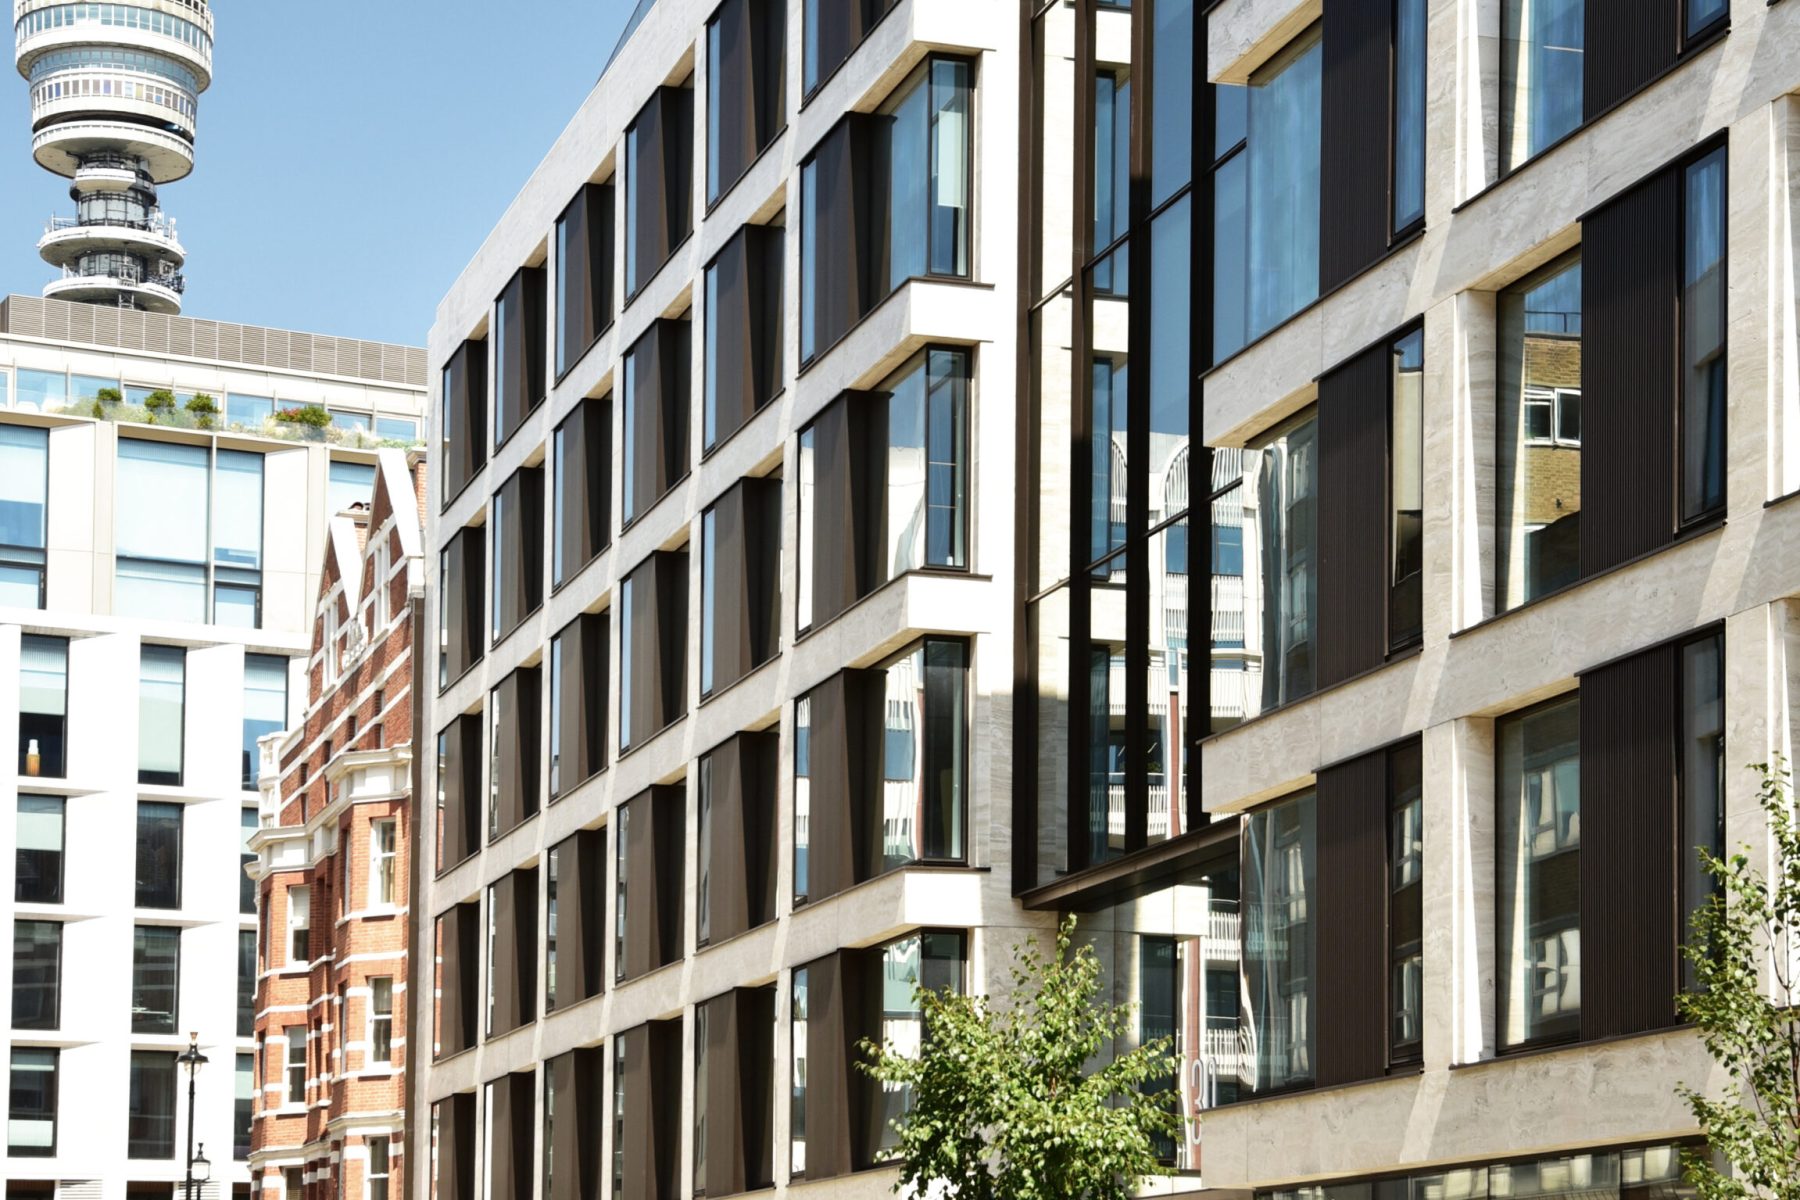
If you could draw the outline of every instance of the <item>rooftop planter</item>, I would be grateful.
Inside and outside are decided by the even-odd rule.
[[[180,405],[171,391],[152,392],[142,405],[125,404],[118,389],[101,388],[94,399],[49,408],[49,412],[114,422],[216,432],[235,433],[286,441],[325,444],[351,449],[416,448],[423,442],[380,437],[368,430],[341,428],[331,424],[327,410],[315,405],[283,411],[255,423],[226,422],[214,398],[202,392]]]

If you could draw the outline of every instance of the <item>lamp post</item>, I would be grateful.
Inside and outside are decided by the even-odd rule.
[[[196,1078],[199,1070],[208,1060],[197,1048],[197,1033],[190,1032],[190,1046],[177,1058],[177,1062],[186,1068],[189,1077],[186,1164],[184,1191],[184,1200],[194,1200],[195,1170],[196,1165],[204,1166],[209,1177],[211,1165],[201,1156],[197,1161],[195,1155],[194,1129]]]

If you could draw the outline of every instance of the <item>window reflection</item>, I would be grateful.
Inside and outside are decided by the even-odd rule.
[[[1502,14],[1499,167],[1502,176],[1536,155],[1581,124],[1583,102],[1584,0],[1505,0]]]
[[[1581,505],[1581,354],[1582,314],[1581,263],[1571,255],[1501,294],[1499,301],[1501,351],[1496,466],[1496,611],[1503,611],[1573,582],[1579,575],[1579,521]]]
[[[1317,857],[1314,794],[1307,793],[1250,815],[1243,826],[1243,898],[1242,983],[1247,1022],[1239,1081],[1251,1093],[1277,1092],[1311,1083],[1314,1079],[1317,1014],[1315,995],[1316,927],[1311,920],[1310,905],[1315,888]]]
[[[1500,958],[1498,1030],[1502,1048],[1576,1036],[1580,1025],[1580,821],[1579,697],[1571,696],[1497,723],[1499,820],[1496,852]]]
[[[1681,516],[1684,522],[1698,519],[1723,508],[1725,502],[1726,380],[1725,246],[1727,237],[1725,202],[1726,150],[1720,147],[1685,170],[1684,274],[1680,307],[1684,371],[1681,423]]]

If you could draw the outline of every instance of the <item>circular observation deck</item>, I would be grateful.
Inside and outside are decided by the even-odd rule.
[[[127,268],[112,272],[100,271],[86,274],[66,270],[64,276],[44,286],[44,298],[105,305],[123,305],[158,314],[179,315],[183,282],[179,275],[145,278]]]
[[[76,218],[53,218],[38,244],[40,255],[53,266],[72,267],[87,255],[104,253],[132,255],[147,261],[166,263],[171,268],[179,268],[185,262],[185,252],[169,222],[161,219],[142,221],[81,221]]]

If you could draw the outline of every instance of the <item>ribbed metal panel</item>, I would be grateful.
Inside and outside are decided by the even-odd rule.
[[[1591,575],[1668,543],[1675,529],[1675,428],[1679,354],[1676,305],[1681,269],[1679,172],[1669,169],[1591,214],[1582,224],[1582,428],[1580,562],[1582,575]]]
[[[1666,645],[1581,675],[1580,769],[1581,773],[1581,1035],[1585,1040],[1670,1027],[1676,1020],[1674,997],[1679,987],[1676,852],[1676,650]]]
[[[1333,0],[1324,7],[1322,43],[1322,104],[1320,140],[1320,288],[1323,293],[1342,283],[1386,253],[1389,235],[1390,51],[1393,0]]]
[[[1390,362],[1388,345],[1384,342],[1351,360],[1320,379],[1318,419],[1319,441],[1319,683],[1326,687],[1384,662],[1388,644],[1386,625],[1388,590],[1387,550],[1388,438]]]
[[[1677,59],[1680,45],[1681,0],[1585,0],[1583,63],[1583,118],[1590,120],[1650,81]]]
[[[1387,858],[1386,848],[1387,752],[1381,750],[1319,772],[1317,795],[1317,882],[1312,911],[1318,923],[1316,989],[1318,1006],[1316,1083],[1322,1087],[1379,1077],[1386,1070]]]

